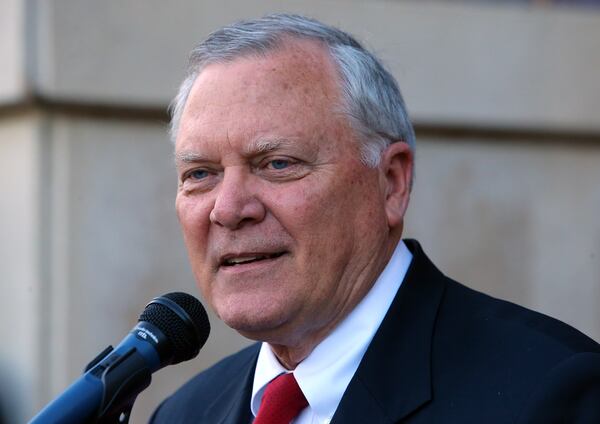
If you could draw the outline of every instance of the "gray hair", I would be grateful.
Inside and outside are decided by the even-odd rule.
[[[342,112],[346,114],[352,127],[363,141],[361,148],[361,160],[368,166],[374,167],[378,165],[383,151],[390,143],[399,141],[408,143],[413,153],[415,149],[415,135],[399,89],[395,80],[375,56],[363,48],[361,44],[348,34],[338,29],[306,17],[288,14],[273,14],[254,20],[241,21],[222,28],[210,34],[207,39],[196,46],[191,52],[188,65],[187,74],[170,106],[172,118],[170,126],[170,138],[175,141],[181,117],[184,107],[196,78],[207,65],[215,63],[227,63],[243,56],[254,55],[263,56],[284,45],[286,39],[292,38],[312,40],[322,43],[327,47],[339,72],[343,99]]]

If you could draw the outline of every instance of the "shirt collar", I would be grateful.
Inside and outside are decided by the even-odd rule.
[[[412,255],[402,240],[397,246],[390,260],[369,292],[350,313],[294,370],[294,375],[314,414],[321,420],[331,419],[368,346],[384,318],[400,286],[412,259]],[[266,385],[277,376],[288,371],[279,362],[267,343],[263,343],[260,350],[255,371],[251,401],[252,414],[257,415]]]

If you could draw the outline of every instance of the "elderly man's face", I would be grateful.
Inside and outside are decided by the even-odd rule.
[[[285,345],[327,333],[366,293],[389,257],[389,221],[385,211],[385,177],[379,169],[371,169],[361,164],[357,143],[345,117],[336,112],[341,100],[334,65],[322,48],[310,42],[292,42],[290,46],[272,53],[265,58],[247,57],[225,64],[213,64],[205,68],[196,80],[182,116],[176,147],[179,182],[176,206],[194,274],[205,298],[223,321],[248,337]]]

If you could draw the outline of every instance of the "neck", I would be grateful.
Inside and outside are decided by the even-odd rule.
[[[273,345],[269,345],[275,355],[282,366],[288,370],[294,370],[300,362],[306,358],[310,353],[315,346],[313,346],[310,350],[306,349],[294,349],[287,346],[279,345]]]
[[[299,363],[309,356],[314,349],[339,325],[367,294],[385,267],[394,251],[397,243],[393,243],[382,256],[383,260],[370,277],[371,284],[367,285],[354,285],[356,291],[355,295],[350,297],[349,302],[342,308],[337,316],[330,317],[328,324],[322,327],[317,332],[305,331],[301,331],[302,336],[298,337],[288,337],[285,341],[281,339],[268,341],[270,348],[275,355],[282,366],[289,370],[295,369]]]
[[[284,344],[272,343],[268,343],[271,349],[281,364],[283,366],[288,370],[292,370],[310,354],[318,344],[328,336],[343,318],[342,316],[340,318],[332,321],[325,327],[321,328],[319,332],[304,335],[300,341]]]

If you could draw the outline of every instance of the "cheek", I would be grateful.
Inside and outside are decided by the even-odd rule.
[[[327,207],[327,198],[323,192],[309,183],[303,184],[291,185],[270,193],[268,201],[270,211],[277,221],[295,238],[302,237],[314,231],[322,222],[322,216]]]
[[[337,189],[335,185],[325,181],[321,178],[320,180],[312,179],[292,187],[288,186],[270,196],[269,200],[271,213],[284,229],[295,241],[300,248],[304,259],[308,260],[307,256],[319,262],[339,253],[353,233],[354,208],[350,193],[342,189]]]
[[[207,239],[210,209],[197,199],[192,198],[179,195],[176,200],[176,211],[181,227],[190,262],[191,268],[196,280],[197,285],[204,299],[208,301],[212,307],[212,292],[209,284],[210,280],[207,249],[208,243]]]
[[[381,195],[378,190],[378,186],[365,178],[358,178],[354,179],[350,176],[339,184],[333,185],[326,191],[314,193],[306,198],[306,203],[299,213],[304,217],[303,221],[306,226],[303,230],[307,233],[312,234],[313,240],[318,243],[320,249],[324,250],[323,255],[329,257],[333,256],[342,262],[349,255],[354,255],[358,245],[370,245],[374,238],[379,238],[387,229],[378,224],[384,222],[384,203]]]
[[[206,205],[194,198],[182,196],[178,196],[176,202],[176,210],[178,218],[189,255],[192,259],[197,258],[199,254],[203,253],[203,249],[206,245],[205,241],[208,230],[210,209]]]

